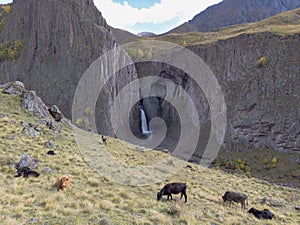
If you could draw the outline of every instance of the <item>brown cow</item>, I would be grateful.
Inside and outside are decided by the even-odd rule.
[[[230,202],[230,206],[231,206],[231,202],[233,201],[239,203],[241,203],[241,208],[244,209],[245,209],[245,203],[247,199],[247,196],[245,194],[233,192],[231,191],[226,191],[226,192],[222,198],[224,202],[228,201]]]
[[[171,166],[175,167],[174,162],[172,158],[167,158],[167,164]]]
[[[63,176],[59,178],[58,178],[56,183],[57,189],[57,191],[61,190],[65,190],[66,188],[70,188],[71,186],[72,178],[68,176]]]
[[[252,213],[256,218],[261,219],[268,219],[272,220],[270,219],[274,218],[274,214],[272,213],[267,209],[262,210],[258,210],[252,207],[249,211],[248,209],[248,213]]]

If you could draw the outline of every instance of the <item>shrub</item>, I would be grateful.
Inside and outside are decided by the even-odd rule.
[[[5,12],[5,13],[10,14],[12,11],[12,6],[10,5],[3,5],[2,7]]]
[[[6,18],[3,18],[0,22],[0,32],[6,23]]]
[[[251,170],[250,166],[246,166],[245,171],[247,172],[245,173],[250,173],[251,171]]]
[[[93,114],[93,110],[90,108],[86,108],[84,112],[84,115],[88,116],[92,116]]]
[[[7,60],[11,60],[16,61],[20,54],[23,49],[23,43],[19,40],[18,40],[13,43],[13,42],[8,41],[4,43],[0,44],[0,62],[3,61]]]
[[[272,164],[276,164],[277,163],[277,159],[278,158],[274,157],[272,159]]]
[[[240,163],[239,167],[241,170],[245,170],[245,164],[244,163]]]
[[[265,58],[264,56],[260,58],[257,62],[257,66],[260,68],[266,68],[267,66],[267,61],[266,56]]]

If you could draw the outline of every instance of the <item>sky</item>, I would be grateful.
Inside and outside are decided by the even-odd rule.
[[[94,3],[110,26],[117,28],[123,29],[135,34],[142,32],[152,32],[156,34],[164,33],[190,20],[197,14],[209,7],[222,1],[223,0],[125,0],[94,0]],[[0,0],[0,4],[12,2],[12,0]]]

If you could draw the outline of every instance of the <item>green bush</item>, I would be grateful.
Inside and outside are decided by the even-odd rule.
[[[9,5],[3,5],[2,7],[4,11],[6,14],[10,14],[12,11],[12,6],[8,4]]]
[[[267,66],[267,61],[266,56],[265,58],[264,56],[260,58],[257,62],[257,66],[260,68],[266,68]]]
[[[0,22],[0,32],[6,23],[6,18],[3,18]]]
[[[23,49],[23,44],[20,40],[16,40],[18,41],[12,42],[8,41],[0,44],[0,62],[8,60],[11,60],[16,61],[20,54]]]

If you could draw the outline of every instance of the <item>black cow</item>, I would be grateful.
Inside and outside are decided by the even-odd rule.
[[[55,155],[55,152],[52,150],[50,150],[46,153],[49,155]]]
[[[270,219],[274,218],[274,214],[272,213],[267,209],[261,210],[263,211],[259,210],[258,210],[252,207],[249,211],[248,209],[248,213],[252,213],[256,218],[260,219],[264,218],[262,219],[268,219],[272,220]]]
[[[187,202],[186,185],[186,183],[174,182],[176,183],[170,183],[165,185],[161,190],[161,191],[157,193],[157,201],[159,201],[162,197],[164,195],[168,195],[167,200],[169,200],[169,196],[170,197],[172,201],[172,195],[170,194],[177,194],[181,193],[181,195],[180,200],[184,195],[185,199],[185,203]]]
[[[101,138],[102,138],[102,142],[106,145],[107,145],[107,137],[102,135]]]
[[[17,171],[17,175],[14,177],[21,177],[23,175],[24,178],[28,178],[29,176],[38,177],[40,174],[37,172],[32,170],[31,171],[29,167],[21,167],[23,168],[19,168]]]
[[[224,195],[223,197],[222,195],[222,198],[224,202],[228,201],[230,202],[230,206],[231,206],[231,202],[233,201],[239,203],[241,203],[241,208],[244,209],[245,209],[245,203],[247,199],[247,196],[245,194],[239,193],[228,191],[226,191]]]

